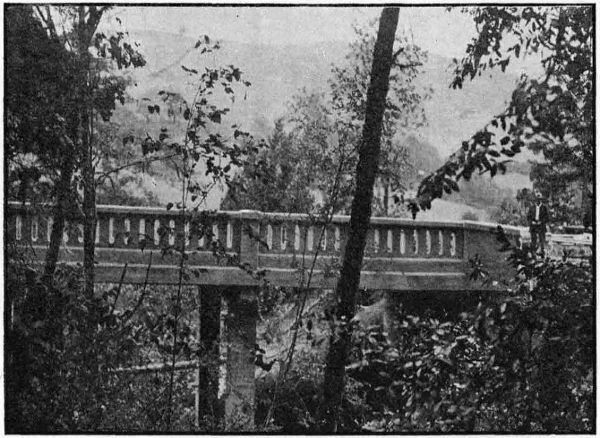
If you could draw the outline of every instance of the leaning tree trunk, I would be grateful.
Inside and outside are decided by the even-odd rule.
[[[393,46],[399,13],[397,8],[385,8],[381,15],[377,39],[375,44],[370,83],[367,96],[365,120],[359,152],[359,159],[356,171],[356,187],[351,209],[350,227],[340,277],[335,291],[337,303],[336,316],[338,325],[331,336],[324,382],[324,403],[321,416],[324,433],[337,433],[339,415],[345,384],[345,366],[349,355],[352,331],[350,322],[354,315],[367,234],[370,221],[374,182],[377,174],[380,149],[383,116],[389,84],[390,71],[393,60]]]

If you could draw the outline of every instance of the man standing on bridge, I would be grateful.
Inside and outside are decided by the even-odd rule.
[[[534,204],[530,206],[527,217],[529,223],[531,239],[532,249],[535,253],[537,249],[539,240],[540,253],[543,256],[545,252],[545,236],[547,227],[546,226],[549,218],[547,206],[543,202],[543,198],[540,192],[536,190],[535,195],[536,200]]]

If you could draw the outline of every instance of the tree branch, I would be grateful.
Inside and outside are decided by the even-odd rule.
[[[124,164],[124,165],[114,168],[104,172],[100,172],[97,180],[97,184],[102,184],[107,177],[112,174],[133,166],[145,164],[158,161],[171,159],[179,154],[174,153],[173,154],[145,159],[140,160]]]
[[[424,64],[420,62],[412,62],[414,63],[402,64],[394,64],[395,66],[401,69],[403,69],[421,66]]]
[[[401,47],[393,54],[392,58],[394,62],[395,62],[398,56],[405,51],[405,47]]]
[[[55,25],[51,17],[49,6],[46,5],[47,18],[45,17],[41,9],[41,7],[36,5],[35,9],[40,17],[48,32],[51,38],[58,40],[58,36],[57,34]]]

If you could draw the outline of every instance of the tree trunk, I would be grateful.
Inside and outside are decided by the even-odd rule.
[[[337,303],[336,316],[336,328],[331,336],[324,382],[324,397],[321,418],[324,433],[337,433],[339,418],[345,383],[345,366],[349,355],[352,330],[349,322],[355,314],[356,302],[367,234],[370,221],[374,182],[376,177],[379,157],[383,115],[389,84],[389,76],[393,58],[393,46],[399,13],[397,8],[385,8],[382,13],[374,52],[370,83],[367,96],[365,119],[356,172],[356,187],[351,209],[350,227],[340,277],[335,291]]]
[[[83,203],[84,223],[84,270],[85,292],[88,297],[92,297],[94,293],[94,265],[96,218],[96,193],[94,175],[94,170],[92,162],[92,152],[90,130],[90,117],[85,110],[86,115],[82,119],[83,130],[82,145],[84,150],[82,175],[83,179],[84,193]]]
[[[72,159],[67,159],[63,165],[60,179],[57,184],[56,190],[56,203],[53,209],[53,222],[48,250],[46,254],[43,280],[44,284],[52,279],[58,261],[60,246],[62,240],[65,221],[65,216],[68,206],[68,202],[70,195],[70,185],[73,172],[73,164]]]
[[[84,273],[84,292],[89,297],[93,297],[94,291],[94,262],[96,219],[96,192],[94,170],[92,160],[92,139],[93,133],[92,129],[93,111],[91,104],[90,88],[91,84],[90,77],[90,58],[88,50],[91,38],[95,30],[95,24],[85,22],[85,6],[79,6],[79,32],[78,36],[79,54],[81,65],[81,102],[80,113],[81,117],[80,134],[80,144],[82,155],[83,203],[84,225],[83,237],[84,257],[83,263]]]
[[[386,177],[385,181],[384,194],[383,205],[384,203],[384,215],[387,217],[389,214],[389,197],[390,185],[389,178]]]

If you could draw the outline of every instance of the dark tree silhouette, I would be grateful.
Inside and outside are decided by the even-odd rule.
[[[371,205],[381,146],[381,136],[390,72],[393,60],[393,45],[398,19],[398,8],[385,8],[381,15],[377,39],[375,44],[370,84],[368,89],[365,120],[359,152],[359,159],[356,171],[356,187],[352,204],[349,233],[339,280],[335,292],[337,301],[336,318],[336,326],[331,336],[324,383],[324,403],[321,417],[324,433],[337,433],[339,412],[345,385],[345,368],[351,345],[351,327],[350,322],[354,315],[366,240],[371,214]]]

